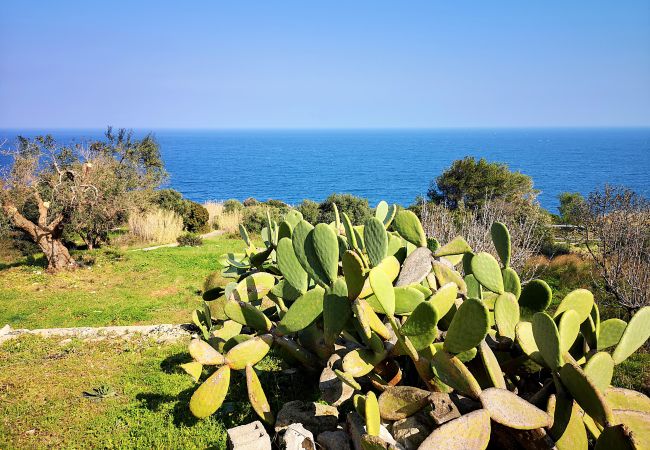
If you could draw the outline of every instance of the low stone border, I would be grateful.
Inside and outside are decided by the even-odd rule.
[[[142,337],[154,339],[157,343],[162,343],[175,342],[182,339],[191,337],[194,333],[194,326],[190,324],[182,324],[178,325],[168,324],[160,324],[156,325],[124,326],[92,327],[55,328],[45,329],[13,329],[11,326],[7,325],[0,329],[0,344],[23,335],[35,335],[48,338],[52,337],[75,338],[86,340],[100,340],[110,338],[118,338],[129,340],[135,337]]]

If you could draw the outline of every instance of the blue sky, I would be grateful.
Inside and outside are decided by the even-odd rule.
[[[382,1],[144,1],[19,1],[0,2],[0,128],[17,127],[103,127],[108,124],[139,128],[281,128],[599,126],[650,126],[650,1]]]

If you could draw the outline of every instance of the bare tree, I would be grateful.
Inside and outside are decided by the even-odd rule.
[[[650,304],[650,201],[625,187],[606,185],[602,191],[595,191],[590,194],[584,209],[583,220],[585,244],[595,264],[606,291],[611,295],[611,304],[625,309],[630,316],[640,308]]]
[[[463,236],[475,252],[487,251],[494,254],[495,250],[492,241],[490,231],[491,225],[496,221],[506,224],[511,235],[512,247],[511,265],[520,275],[523,282],[530,280],[538,274],[539,268],[537,264],[530,264],[532,257],[539,253],[545,238],[546,223],[544,215],[532,204],[521,205],[499,199],[487,199],[481,208],[458,210],[452,210],[443,205],[427,202],[423,202],[421,206],[421,220],[427,236],[434,237],[442,244],[450,241],[457,236]]]

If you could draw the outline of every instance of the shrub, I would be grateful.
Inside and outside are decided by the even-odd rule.
[[[270,199],[263,203],[264,204],[278,209],[281,213],[281,214],[285,214],[291,209],[289,205],[288,204],[284,202],[279,200]]]
[[[185,215],[182,216],[185,230],[191,233],[206,233],[210,231],[209,220],[209,214],[206,208],[200,204],[189,200],[185,200],[187,207]]]
[[[249,197],[243,201],[243,206],[247,207],[254,206],[259,204],[259,201],[252,197]]]
[[[330,223],[335,220],[333,205],[335,202],[340,214],[345,212],[353,223],[358,224],[363,224],[368,218],[372,216],[372,212],[367,199],[349,194],[342,194],[334,193],[319,205],[319,209],[318,222]]]
[[[183,219],[172,211],[160,209],[155,209],[143,213],[135,212],[130,215],[128,222],[131,235],[135,236],[140,242],[163,244],[174,242],[183,231]]]
[[[235,199],[227,199],[223,204],[223,209],[225,213],[231,213],[235,212],[240,211],[244,208],[244,205],[239,201]]]
[[[303,216],[305,220],[311,223],[316,223],[318,219],[319,211],[319,204],[316,202],[308,199],[304,199],[298,206],[297,209]]]
[[[177,243],[178,241],[179,246],[183,246],[196,247],[203,245],[203,240],[200,235],[193,233],[184,233],[177,238]]]
[[[260,233],[262,229],[267,225],[267,210],[269,213],[272,220],[280,221],[282,215],[280,209],[275,207],[263,205],[261,205],[246,207],[243,212],[242,223],[250,233]]]

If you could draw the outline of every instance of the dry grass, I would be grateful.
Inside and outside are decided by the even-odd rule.
[[[202,205],[209,211],[209,222],[213,229],[222,230],[228,233],[238,233],[239,225],[242,223],[243,217],[241,211],[235,211],[224,213],[223,202],[210,201]]]
[[[183,220],[174,212],[158,209],[142,213],[134,213],[129,216],[129,227],[131,235],[136,237],[143,242],[159,244],[164,244],[174,242],[183,233]]]

